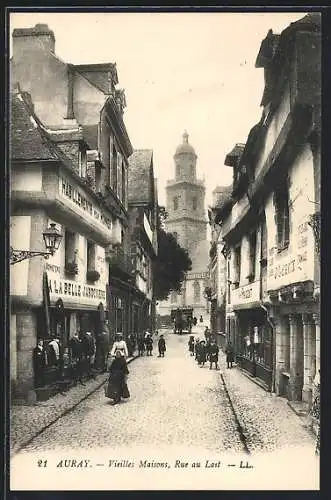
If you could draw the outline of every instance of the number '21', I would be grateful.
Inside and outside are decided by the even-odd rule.
[[[38,463],[38,467],[47,467],[47,460],[38,460],[37,465]]]

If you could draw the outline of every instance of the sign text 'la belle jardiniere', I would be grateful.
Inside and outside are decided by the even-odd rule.
[[[50,295],[56,295],[62,298],[66,297],[74,297],[90,299],[105,300],[106,296],[105,290],[91,286],[68,280],[54,279],[49,279],[48,282]]]

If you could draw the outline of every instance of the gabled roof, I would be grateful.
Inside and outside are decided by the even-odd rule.
[[[129,157],[128,182],[129,186],[128,191],[128,199],[129,203],[140,202],[148,203],[152,201],[154,196],[153,175],[153,150],[149,149],[142,149],[138,150],[134,150],[133,154]]]
[[[75,70],[82,75],[93,85],[101,91],[106,94],[110,94],[110,82],[109,73],[111,73],[114,85],[118,84],[118,76],[116,68],[116,64],[112,63],[103,63],[99,64],[91,64],[71,65]]]
[[[60,162],[68,168],[72,169],[71,161],[66,156],[56,145],[44,126],[36,115],[33,110],[33,104],[30,95],[24,92],[17,91],[11,93],[10,100],[11,107],[10,118],[11,131],[10,134],[10,159],[16,161],[55,161]]]
[[[33,112],[24,99],[21,93],[16,94],[12,93],[10,100],[11,107],[10,118],[10,156],[12,160],[48,160],[55,161],[59,159],[56,151],[51,142],[43,132],[39,125]]]

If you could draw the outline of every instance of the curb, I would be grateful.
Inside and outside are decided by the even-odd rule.
[[[222,371],[221,370],[220,375],[224,389],[228,399],[237,427],[237,430],[239,434],[240,438],[241,441],[247,454],[250,455],[250,451],[247,442],[247,437],[244,431],[244,429],[241,423],[234,405],[228,389],[227,387],[226,380],[224,376]]]
[[[37,437],[43,432],[50,427],[59,420],[71,412],[81,403],[87,399],[98,390],[102,387],[102,385],[106,383],[107,377],[95,387],[91,391],[86,394],[77,402],[62,411],[57,417],[52,420],[46,425],[45,424],[42,428],[26,441],[19,446],[16,450],[12,452],[12,457],[20,452],[27,446]],[[129,364],[134,360],[140,356],[137,355],[127,360],[127,364]]]

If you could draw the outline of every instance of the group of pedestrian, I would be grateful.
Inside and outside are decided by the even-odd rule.
[[[154,345],[153,338],[151,333],[147,331],[144,336],[140,336],[138,339],[138,356],[143,356],[146,351],[146,356],[152,356],[153,354],[153,349]],[[161,334],[159,338],[157,343],[158,347],[158,353],[159,351],[158,357],[164,357],[164,355],[166,351],[166,343],[163,334]]]
[[[214,364],[216,370],[219,370],[218,362],[219,354],[219,348],[214,338],[209,338],[205,340],[197,338],[193,338],[195,337],[191,335],[188,343],[190,355],[195,357],[195,359],[200,367],[204,367],[206,362],[209,362],[209,369],[212,369]]]
[[[215,340],[211,335],[208,327],[206,327],[205,334],[205,340],[197,338],[194,338],[194,335],[190,336],[188,343],[188,348],[191,356],[195,356],[195,359],[200,367],[204,367],[206,362],[209,362],[210,364],[209,368],[212,369],[214,363],[216,371],[220,369],[218,364],[219,356],[219,348]],[[234,350],[230,341],[225,348],[227,368],[232,368],[234,360]]]

